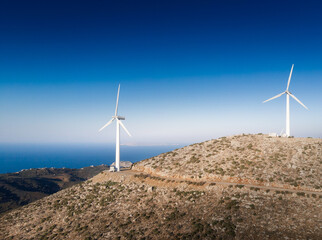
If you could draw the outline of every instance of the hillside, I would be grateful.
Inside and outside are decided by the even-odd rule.
[[[263,135],[246,135],[219,139],[196,144],[136,163],[133,170],[112,173],[105,171],[82,183],[63,190],[0,216],[0,239],[175,239],[322,239],[321,223],[322,217],[321,205],[322,193],[319,187],[321,167],[321,139],[291,139],[269,138]],[[296,179],[297,186],[285,179],[294,178],[296,172],[301,174],[301,179]],[[278,155],[277,159],[271,159],[278,151],[282,156]],[[274,176],[277,180],[270,181],[268,176]],[[306,165],[310,166],[310,171],[305,169]],[[257,164],[248,164],[252,160]]]
[[[105,164],[100,166],[87,167],[80,169],[58,168],[47,168],[24,170],[16,173],[0,174],[0,214],[8,210],[16,208],[34,201],[81,182],[86,180],[96,175],[102,171],[109,168]]]
[[[273,138],[266,135],[259,134],[257,135],[240,135],[229,137],[225,137],[200,143],[198,143],[139,162],[134,165],[133,169],[156,174],[163,176],[171,176],[189,180],[198,179],[213,179],[244,183],[252,183],[262,185],[282,186],[295,189],[298,188],[314,190],[315,189],[320,190],[322,186],[320,175],[322,171],[322,139],[302,138]]]

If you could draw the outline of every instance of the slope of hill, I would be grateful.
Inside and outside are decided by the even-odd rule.
[[[194,179],[213,179],[244,183],[251,183],[263,185],[282,186],[296,189],[299,187],[304,189],[317,190],[322,188],[320,176],[322,169],[322,139],[302,138],[272,138],[267,135],[257,134],[259,135],[242,135],[226,137],[195,144],[179,149],[139,162],[134,165],[133,169],[146,172],[153,173],[163,176],[170,176],[193,180]]]
[[[63,190],[0,216],[0,239],[172,239],[322,239],[321,223],[322,217],[321,209],[322,191],[315,187],[319,180],[321,145],[321,139],[273,139],[260,135],[248,135],[210,141],[190,146],[137,163],[134,170],[112,173],[104,171],[87,181]],[[303,170],[298,186],[291,185],[285,177],[293,177],[293,169],[307,165],[299,162],[297,157],[308,164],[314,163],[311,167],[311,171]],[[288,149],[286,160],[278,158],[266,164],[258,159],[269,159],[279,145],[283,145],[283,150]],[[236,176],[228,176],[229,170],[244,163],[245,167],[240,167],[234,173],[244,177],[240,179],[248,184],[232,183]],[[272,168],[276,171],[283,166],[275,177],[283,176],[274,189],[274,181],[266,181]],[[218,155],[212,155],[215,149],[207,146],[214,144],[223,160],[233,156],[235,158],[223,164]],[[297,165],[287,171],[287,161]],[[241,162],[254,159],[256,165]],[[251,140],[253,146],[243,150],[237,150],[249,145]],[[212,174],[205,169],[215,169]],[[256,180],[260,175],[265,181]],[[266,167],[257,168],[258,163]],[[196,162],[190,158],[198,158]],[[241,164],[233,164],[232,160]],[[220,168],[220,173],[214,171]],[[177,161],[181,165],[174,165]],[[305,175],[312,174],[312,178]],[[179,155],[183,161],[178,160]]]
[[[48,168],[24,170],[16,173],[0,174],[0,213],[29,203],[73,185],[86,180],[92,177],[102,171],[109,168],[105,164],[100,166],[87,167],[80,169],[56,168]]]

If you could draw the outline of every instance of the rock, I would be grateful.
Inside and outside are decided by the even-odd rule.
[[[148,192],[154,192],[156,189],[156,187],[152,186],[150,187],[148,187]]]
[[[239,147],[240,147],[240,142],[236,140],[232,140],[231,142],[231,146],[235,149]]]

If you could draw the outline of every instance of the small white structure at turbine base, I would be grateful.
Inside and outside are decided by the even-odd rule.
[[[278,134],[276,133],[269,133],[268,136],[271,137],[278,137]]]
[[[116,121],[116,142],[115,161],[115,167],[116,171],[120,171],[120,125],[129,136],[131,137],[131,135],[124,125],[121,121],[121,120],[125,120],[125,117],[122,117],[117,115],[118,107],[119,96],[120,88],[120,84],[118,88],[118,89],[116,105],[115,112],[115,114],[110,121],[105,124],[99,131],[101,131],[106,127],[111,124],[115,119]]]
[[[292,74],[293,70],[294,64],[293,64],[291,69],[288,81],[286,90],[283,92],[269,99],[264,101],[263,103],[270,101],[283,95],[284,94],[286,94],[286,137],[287,137],[291,136],[290,129],[290,107],[289,98],[290,96],[294,99],[305,108],[308,110],[308,108],[298,99],[290,92],[289,93],[289,88]]]

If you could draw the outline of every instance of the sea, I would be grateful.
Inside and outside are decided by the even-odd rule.
[[[97,144],[0,144],[0,173],[7,173],[18,172],[24,169],[39,168],[64,168],[80,168],[94,165],[94,166],[103,164],[110,165],[114,162],[115,156],[115,145]],[[182,147],[178,145],[165,145],[163,146],[121,146],[121,152],[120,157],[121,161],[130,161],[133,163]]]

